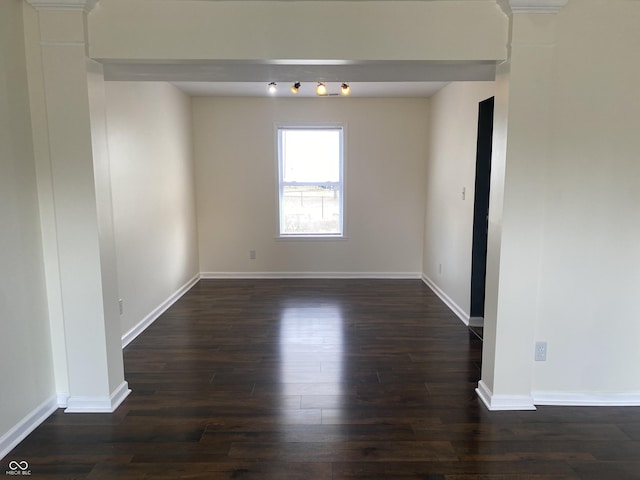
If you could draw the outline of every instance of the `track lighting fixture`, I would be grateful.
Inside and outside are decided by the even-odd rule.
[[[322,82],[318,82],[316,91],[317,95],[322,96],[327,95],[327,89],[324,83]]]
[[[341,83],[339,93],[329,93],[328,85],[324,82],[317,82],[316,91],[317,96],[347,96],[351,94],[351,88],[348,82]],[[290,92],[295,95],[300,94],[301,82],[297,81],[291,84],[290,88]],[[270,95],[275,95],[277,92],[277,82],[273,81],[267,84],[267,89]],[[330,86],[333,89],[336,85],[332,82]]]

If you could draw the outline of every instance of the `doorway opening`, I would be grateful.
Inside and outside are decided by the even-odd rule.
[[[472,249],[470,314],[469,327],[477,335],[482,338],[484,319],[486,267],[489,203],[492,147],[493,127],[494,96],[479,103],[475,187]]]

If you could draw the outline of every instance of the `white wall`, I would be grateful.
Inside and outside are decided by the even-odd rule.
[[[640,64],[637,60],[640,41],[640,2],[618,0],[605,1],[570,2],[558,18],[556,77],[553,93],[552,155],[548,162],[545,194],[546,212],[542,256],[537,338],[548,342],[548,361],[534,365],[534,390],[544,392],[635,393],[640,402],[640,377],[636,371],[640,361],[640,306],[638,299],[640,283],[640,142],[638,113],[640,109]]]
[[[429,133],[429,150],[427,172],[427,190],[425,224],[423,273],[434,284],[457,306],[468,320],[469,315],[472,241],[478,111],[478,103],[494,95],[494,82],[456,82],[450,84],[430,98]],[[463,187],[466,191],[464,201],[462,197]]]
[[[424,168],[427,145],[426,137],[428,109],[426,99],[361,99],[327,98],[293,99],[221,98],[193,98],[193,120],[201,271],[206,273],[287,272],[317,272],[406,274],[419,275],[422,267],[422,240],[424,224]],[[345,203],[346,240],[277,240],[277,181],[275,135],[275,124],[299,124],[340,122],[346,126],[345,152],[346,172]],[[257,260],[249,260],[249,250],[257,250]]]
[[[507,20],[497,3],[489,1],[316,1],[232,1],[218,2],[186,0],[156,2],[143,0],[102,0],[89,17],[90,54],[92,58],[152,60],[156,59],[213,60],[331,59],[374,60],[430,60],[439,61],[462,60],[483,61],[506,58]]]
[[[169,84],[148,82],[106,82],[108,143],[110,156],[119,292],[124,307],[121,319],[123,336],[198,274],[198,262],[191,134],[190,100],[187,96]]]
[[[55,396],[43,263],[42,244],[29,110],[23,30],[22,2],[17,0],[0,1],[0,172],[0,222],[2,229],[0,236],[0,345],[0,384],[2,388],[2,408],[0,412],[0,458],[6,446],[2,437],[28,415]]]

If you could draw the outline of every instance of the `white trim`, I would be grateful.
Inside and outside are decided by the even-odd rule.
[[[56,396],[58,408],[66,408],[68,404],[69,394],[68,392],[58,392]]]
[[[346,172],[345,150],[346,138],[346,125],[338,123],[326,124],[278,124],[276,126],[276,150],[278,193],[278,215],[277,232],[279,237],[290,237],[308,238],[329,236],[334,237],[342,237],[346,236],[345,229],[346,224],[345,220],[346,206],[345,198]],[[338,157],[339,169],[339,177],[338,181],[329,182],[325,181],[291,182],[286,182],[284,177],[285,175],[283,168],[284,160],[283,133],[290,131],[299,130],[338,131],[339,135],[339,153]],[[297,185],[302,186],[320,186],[330,184],[336,184],[339,192],[339,232],[329,235],[325,235],[314,233],[310,233],[298,235],[294,233],[289,233],[283,232],[284,224],[284,189],[289,185],[293,186]]]
[[[522,13],[547,14],[558,14],[562,8],[567,5],[568,0],[497,0],[498,4],[507,15]]]
[[[0,438],[0,459],[4,458],[10,452],[25,438],[43,422],[54,412],[58,409],[57,397],[54,395],[29,413]]]
[[[137,324],[123,335],[122,336],[122,348],[125,348],[129,344],[178,300],[190,289],[196,284],[201,277],[200,274],[197,274],[146,316]]]
[[[418,272],[203,272],[199,275],[201,279],[295,279],[299,278],[310,279],[414,279],[420,279],[422,275]]]
[[[427,276],[423,273],[421,276],[422,280],[449,308],[466,326],[469,326],[469,315],[458,305],[434,282]]]
[[[509,411],[536,410],[532,397],[527,395],[494,395],[484,382],[480,380],[476,389],[476,392],[481,400],[490,411]]]
[[[300,235],[287,234],[283,235],[279,235],[273,238],[277,241],[303,241],[307,242],[318,241],[322,242],[331,241],[346,241],[350,239],[346,236],[342,235]]]
[[[95,6],[98,0],[26,0],[35,10],[62,11],[79,11],[89,13]]]
[[[64,413],[113,413],[124,400],[131,392],[126,381],[123,381],[114,391],[109,397],[69,396],[67,403],[68,405]]]
[[[482,380],[479,380],[478,386],[475,390],[478,396],[488,409],[491,410],[490,406],[491,402],[491,397],[492,395],[491,391]]]
[[[532,392],[534,404],[539,405],[562,406],[640,406],[640,392],[628,393],[580,393],[558,392],[538,391],[540,392]]]

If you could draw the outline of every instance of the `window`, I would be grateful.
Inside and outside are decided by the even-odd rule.
[[[279,210],[279,232],[281,237],[292,236],[343,236],[343,127],[284,127],[278,129]]]

